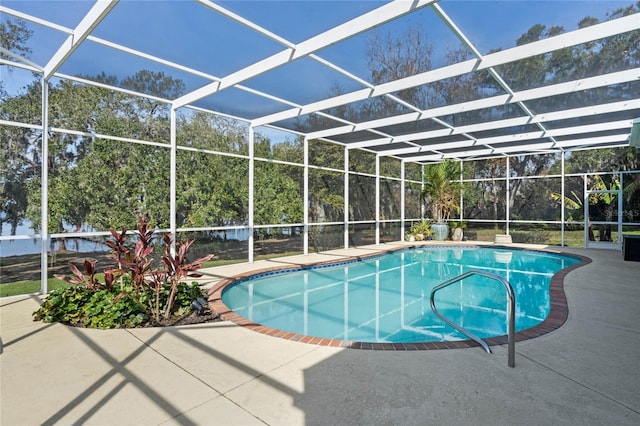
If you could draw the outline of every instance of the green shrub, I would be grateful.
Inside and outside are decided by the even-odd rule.
[[[422,219],[421,221],[413,223],[410,229],[410,233],[415,235],[416,234],[422,234],[426,236],[430,236],[434,233],[431,227],[431,221],[427,219]]]
[[[100,328],[105,329],[123,327],[131,328],[144,326],[149,323],[151,319],[144,305],[148,296],[142,295],[138,299],[134,293],[133,287],[129,287],[122,291],[116,288],[95,290],[90,289],[85,286],[76,285],[70,287],[57,289],[51,292],[37,311],[33,313],[34,320],[41,320],[45,322],[58,322],[70,325],[91,328]],[[189,284],[183,282],[178,285],[176,302],[172,311],[172,317],[181,317],[191,312],[191,302],[198,298],[204,297],[204,292],[196,282]],[[166,284],[160,294],[160,303],[165,303],[171,292],[171,284]]]
[[[79,322],[79,318],[82,316],[81,309],[90,298],[93,292],[89,288],[81,286],[72,286],[74,287],[61,288],[51,291],[47,298],[37,311],[33,315],[35,320],[41,320],[45,322],[59,322],[73,324]]]
[[[178,244],[174,255],[171,251],[172,237],[168,234],[163,237],[164,251],[161,260],[162,268],[152,269],[153,237],[154,231],[149,229],[147,222],[141,219],[137,232],[137,240],[133,248],[127,247],[126,228],[121,233],[111,230],[114,239],[107,242],[112,251],[112,256],[118,264],[117,268],[105,270],[101,280],[96,268],[96,262],[84,261],[84,273],[71,263],[72,276],[56,276],[73,285],[52,291],[42,305],[33,315],[35,320],[41,320],[45,322],[59,322],[72,325],[94,328],[138,327],[148,324],[162,324],[191,313],[193,300],[204,297],[204,292],[195,282],[188,284],[182,280],[187,277],[201,277],[195,272],[205,262],[211,259],[214,255],[208,255],[189,263],[186,256],[194,241],[188,241]]]

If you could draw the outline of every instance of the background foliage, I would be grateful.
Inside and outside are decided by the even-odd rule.
[[[49,157],[41,158],[41,130],[1,125],[0,224],[9,223],[14,234],[17,226],[28,220],[36,230],[40,227],[40,177],[43,160],[48,162],[49,232],[135,227],[137,216],[146,216],[155,227],[169,227],[169,107],[161,102],[56,78],[49,85],[50,112]],[[177,226],[194,227],[247,225],[249,176],[248,131],[245,123],[196,111],[180,111],[177,128],[178,157],[177,166]],[[559,174],[560,155],[512,156],[509,163],[511,176],[507,200],[504,158],[464,163],[463,177],[482,180],[464,185],[463,218],[500,220],[509,206],[512,219],[558,219],[558,201],[550,195],[558,191],[558,178],[525,179],[530,176]],[[638,66],[640,62],[640,30],[627,34],[503,65],[498,70],[517,91],[535,83],[549,84]],[[297,137],[275,144],[268,137],[257,134],[255,149],[255,224],[301,223],[303,208],[303,142]],[[435,49],[419,24],[406,29],[403,34],[375,33],[369,41],[368,55],[371,80],[376,84],[432,69]],[[344,148],[321,141],[309,141],[310,163],[313,167],[309,173],[309,210],[311,223],[344,221]],[[485,73],[472,74],[402,91],[396,96],[423,109],[473,99],[503,90]],[[375,154],[353,149],[349,154],[349,220],[362,221],[375,219]],[[640,169],[640,157],[634,148],[575,152],[566,156],[568,172]],[[184,83],[160,72],[141,70],[121,80],[105,74],[81,77],[169,99],[184,94]],[[18,94],[10,96],[0,87],[0,118],[35,125],[41,124],[41,83],[36,79]],[[399,219],[399,208],[399,160],[386,159],[381,163],[382,174],[392,179],[383,179],[381,213],[382,219]],[[29,55],[29,31],[20,19],[6,19],[0,28],[0,42],[9,51]],[[331,112],[346,118],[399,113],[390,109],[398,106],[381,97],[355,107],[343,107]],[[555,99],[554,110],[598,103],[598,94],[577,93]],[[516,41],[520,45],[563,32],[564,28],[534,25]],[[420,218],[420,187],[410,182],[405,189],[408,219]],[[481,110],[442,118],[455,124],[501,119]],[[640,97],[639,85],[631,83],[612,88],[631,100]],[[638,192],[633,189],[624,193],[627,211],[640,211]],[[469,58],[467,51],[449,49],[444,56],[447,65]],[[611,13],[610,19],[637,12],[637,4]],[[109,140],[99,135],[138,139],[145,144]],[[407,166],[407,177],[420,180],[420,171]],[[592,25],[598,19],[587,16],[578,26]],[[502,117],[510,117],[512,105],[504,108]],[[628,175],[630,188],[639,176]],[[314,123],[301,123],[302,130]],[[51,130],[68,129],[75,133]]]

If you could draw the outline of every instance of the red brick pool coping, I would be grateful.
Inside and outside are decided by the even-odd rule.
[[[334,260],[312,263],[302,266],[283,265],[271,267],[244,273],[222,280],[209,290],[208,302],[212,310],[220,315],[223,320],[232,322],[247,329],[271,336],[304,343],[325,346],[355,349],[372,350],[426,350],[457,349],[475,347],[479,346],[474,340],[435,342],[394,343],[380,343],[340,340],[307,336],[280,330],[256,323],[238,315],[223,303],[222,294],[225,288],[239,281],[258,275],[270,272],[285,270],[296,270],[316,267],[326,265],[337,265],[348,262],[361,260],[404,249],[385,250],[361,256],[353,256],[338,261]],[[550,312],[543,322],[531,328],[517,332],[515,336],[516,342],[532,339],[549,333],[559,328],[566,322],[569,313],[564,287],[564,280],[567,274],[573,270],[593,262],[590,258],[580,255],[560,252],[555,250],[523,249],[530,251],[548,252],[578,258],[582,262],[559,271],[552,277],[550,285]],[[507,335],[484,339],[489,346],[503,345],[508,343]],[[496,248],[505,248],[518,250],[522,248],[502,246],[492,246]]]

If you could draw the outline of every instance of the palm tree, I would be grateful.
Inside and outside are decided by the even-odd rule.
[[[589,204],[591,208],[599,210],[603,215],[605,221],[611,222],[613,218],[617,194],[613,193],[600,193],[596,192],[589,194]],[[566,212],[565,221],[572,222],[580,222],[584,220],[584,203],[582,195],[572,190],[569,196],[565,195],[564,200]],[[590,184],[591,190],[602,191],[618,191],[620,188],[620,182],[617,175],[613,175],[611,183],[606,183],[600,175],[594,175]],[[601,241],[611,241],[611,225],[600,225],[600,235]],[[595,241],[593,227],[590,222],[588,225],[588,237],[589,241]],[[552,200],[558,201],[562,201],[562,195],[558,193],[551,193]]]
[[[425,167],[425,177],[424,188],[422,194],[425,203],[430,206],[432,217],[436,224],[444,225],[446,221],[450,218],[451,214],[459,211],[459,199],[461,191],[461,187],[460,182],[456,180],[458,176],[458,169],[457,164],[450,160]],[[445,229],[443,240],[448,234],[448,228]],[[438,239],[436,231],[434,235]]]

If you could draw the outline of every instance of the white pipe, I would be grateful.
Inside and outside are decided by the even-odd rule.
[[[170,211],[169,224],[170,232],[173,237],[170,249],[172,255],[176,255],[177,226],[177,217],[176,198],[177,186],[176,182],[177,152],[177,134],[176,111],[173,107],[170,110],[170,186],[170,192],[169,196],[170,200]]]
[[[344,248],[347,249],[349,248],[349,193],[350,189],[349,180],[349,150],[345,145],[344,152],[344,198]]]
[[[380,244],[380,209],[381,205],[380,198],[380,156],[376,154],[375,169],[376,173],[375,182],[375,228],[375,244]]]
[[[309,142],[307,138],[304,138],[303,147],[303,160],[304,164],[303,173],[303,254],[308,256],[309,252],[309,146]]]
[[[565,245],[565,157],[566,153],[562,151],[561,160],[561,246],[564,247]]]
[[[248,262],[253,264],[254,260],[254,187],[254,129],[251,125],[248,130],[249,134],[249,154],[248,187],[248,224],[249,228],[248,243]]]
[[[506,226],[506,235],[509,235],[510,231],[510,174],[510,160],[509,162],[510,157],[507,156],[506,159],[506,204],[505,208],[506,208],[505,212]]]
[[[41,165],[41,284],[40,293],[45,295],[48,291],[48,261],[47,257],[48,253],[49,234],[48,229],[48,171],[48,127],[49,123],[48,116],[48,82],[43,75],[41,79],[42,91],[41,114],[42,112]]]
[[[401,184],[401,222],[400,237],[400,241],[404,241],[405,223],[405,206],[406,202],[405,191],[405,162],[400,162],[401,167],[400,172],[401,181],[400,186]]]

